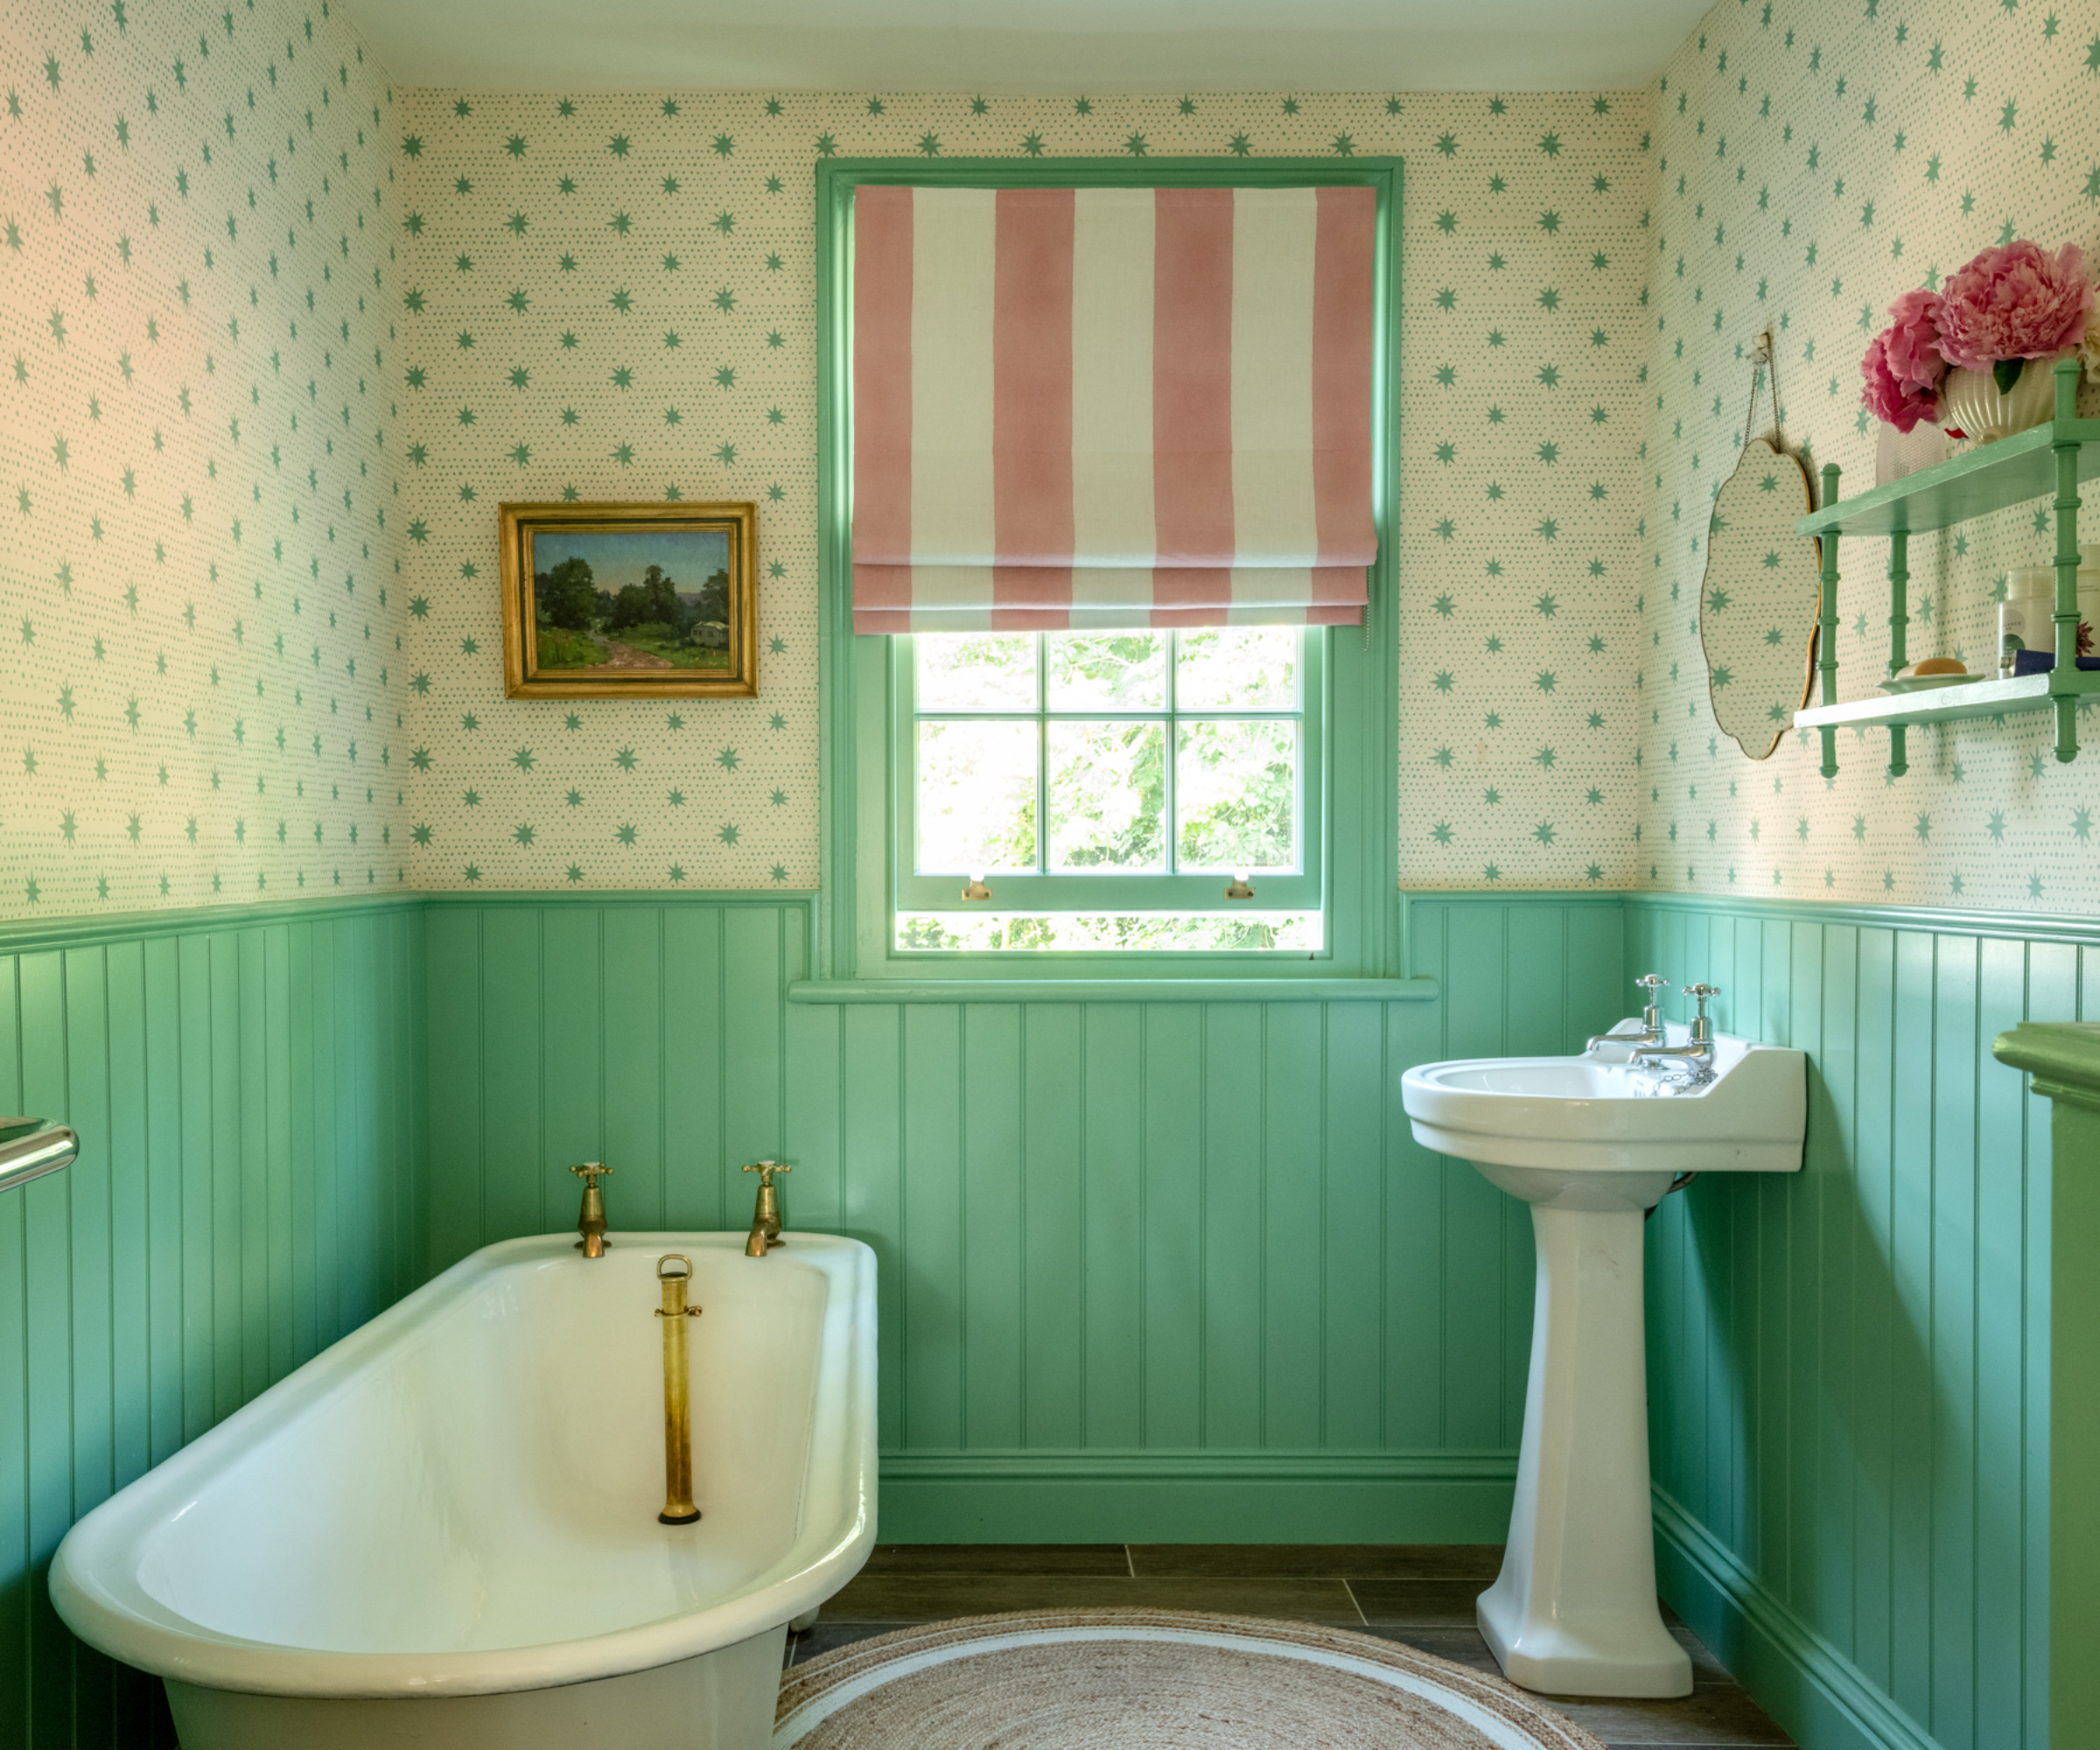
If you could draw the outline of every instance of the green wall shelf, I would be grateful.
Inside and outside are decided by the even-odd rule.
[[[2077,707],[2100,692],[2100,673],[2076,668],[2079,483],[2100,476],[2100,421],[2076,417],[2078,362],[2066,359],[2054,368],[2054,413],[2050,423],[1998,441],[1847,500],[1838,498],[1838,467],[1824,466],[1823,508],[1798,520],[1797,531],[1820,540],[1822,586],[1817,669],[1822,680],[1822,704],[1795,714],[1795,726],[1821,732],[1823,776],[1837,775],[1836,735],[1839,727],[1886,726],[1890,736],[1889,776],[1906,774],[1908,727],[2046,709],[2055,711],[2056,759],[2066,763],[2077,756]],[[1840,702],[1838,693],[1838,550],[1839,536],[1880,536],[1888,538],[1891,640],[1887,672],[1892,677],[1907,664],[1907,543],[1910,534],[1936,531],[2043,496],[2053,490],[2057,529],[2054,668],[2048,674],[2003,679],[1979,677],[1973,684],[1895,696]]]
[[[2011,713],[2042,708],[2062,692],[2074,693],[2080,703],[2100,695],[2100,671],[2073,669],[2068,688],[2057,687],[2054,672],[2000,679],[1978,679],[1972,683],[1922,692],[1872,697],[1803,710],[1796,714],[1795,724],[1800,727],[1929,724],[1976,718],[2000,718]]]
[[[1809,535],[1883,536],[1899,532],[1919,534],[1939,530],[1997,510],[2024,503],[2054,489],[2057,484],[2054,451],[2062,427],[2054,421],[1968,452],[1863,494],[1804,515],[1796,527]],[[2069,419],[2062,435],[2081,443],[2079,479],[2100,478],[2100,420]]]

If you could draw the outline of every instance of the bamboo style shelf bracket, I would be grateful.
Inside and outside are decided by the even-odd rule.
[[[1890,653],[1887,666],[1888,676],[1893,679],[1908,662],[1907,648],[1907,586],[1909,575],[1907,565],[1908,531],[1891,531],[1888,570],[1891,603],[1890,625]],[[1891,724],[1888,774],[1892,778],[1904,775],[1908,769],[1906,741],[1907,725]]]
[[[2068,359],[2054,368],[2054,416],[2048,424],[1999,440],[1846,501],[1837,498],[1840,470],[1833,464],[1823,467],[1823,508],[1799,520],[1797,530],[1821,542],[1817,669],[1822,682],[1820,704],[1796,713],[1796,727],[1816,729],[1821,738],[1821,775],[1837,776],[1837,729],[1882,725],[1891,734],[1887,774],[1893,780],[1908,773],[1907,727],[2048,709],[2054,715],[2054,758],[2068,763],[2078,755],[2077,710],[2087,699],[2100,699],[2100,672],[2078,668],[2077,533],[2081,480],[2100,477],[2100,421],[2076,416],[2079,364]],[[1912,534],[1934,532],[2051,494],[2056,524],[2054,664],[2050,672],[2008,678],[1981,675],[1969,684],[1886,697],[1841,702],[1838,693],[1838,537],[1881,534],[1888,538],[1890,678],[1908,664],[1908,542]]]
[[[2080,556],[2076,528],[2079,508],[2079,444],[2075,440],[2054,445],[2057,536],[2055,610],[2054,615],[2054,674],[2074,678],[2077,676],[2079,613],[2076,595],[2076,576]],[[2076,695],[2052,690],[2056,722],[2056,759],[2065,764],[2076,759],[2077,751]],[[2077,378],[2076,363],[2068,360],[2056,371],[2056,414],[2059,421],[2068,422],[2073,416]]]
[[[1838,704],[1836,641],[1838,621],[1838,531],[1833,528],[1822,538],[1818,666],[1821,676],[1823,703],[1825,707]],[[1833,780],[1838,774],[1835,727],[1826,726],[1821,730],[1822,755],[1821,775]],[[1826,507],[1836,503],[1841,469],[1834,463],[1823,466],[1823,500]]]

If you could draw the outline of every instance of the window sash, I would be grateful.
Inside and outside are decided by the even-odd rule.
[[[1049,710],[1046,704],[1047,668],[1039,640],[1035,709],[1004,711],[916,709],[916,644],[910,634],[891,637],[892,753],[891,822],[892,909],[897,914],[984,909],[1000,913],[1324,911],[1327,787],[1323,753],[1328,702],[1326,672],[1327,631],[1310,627],[1299,635],[1298,704],[1290,710],[1177,710],[1174,704],[1175,664],[1169,654],[1167,706],[1157,710]],[[1230,872],[1178,870],[1179,822],[1173,812],[1174,727],[1182,722],[1285,720],[1299,724],[1295,819],[1300,864],[1294,870],[1250,870],[1254,899],[1229,901],[1223,894]],[[1037,724],[1037,871],[988,872],[991,901],[963,901],[957,875],[917,872],[918,723],[973,720]],[[1167,871],[1053,873],[1047,867],[1050,832],[1044,802],[1048,793],[1046,724],[1057,722],[1138,721],[1161,723],[1167,735]]]
[[[824,159],[816,166],[816,214],[819,654],[823,689],[818,780],[823,811],[822,892],[812,911],[811,965],[821,982],[895,993],[880,1000],[953,1000],[956,990],[977,988],[1008,1001],[1038,985],[1052,991],[1075,979],[1160,997],[1242,989],[1296,986],[1398,978],[1405,962],[1404,920],[1393,865],[1398,831],[1396,551],[1391,531],[1401,402],[1397,360],[1404,174],[1396,158],[1257,159]],[[1306,957],[1234,950],[1132,954],[1093,948],[1035,955],[902,950],[895,939],[892,662],[889,639],[855,636],[851,592],[851,300],[855,190],[872,183],[983,186],[1322,185],[1351,178],[1378,189],[1374,507],[1382,534],[1363,632],[1326,640],[1327,695],[1321,717],[1325,945]]]

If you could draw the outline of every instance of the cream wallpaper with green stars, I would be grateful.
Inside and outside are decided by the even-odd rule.
[[[1732,466],[1749,385],[1742,352],[1763,326],[1774,330],[1788,439],[1843,469],[1843,494],[1872,486],[1877,427],[1858,403],[1858,359],[1900,291],[1938,282],[1985,246],[2024,235],[2050,248],[2076,242],[2100,267],[2100,4],[2094,0],[1869,0],[1839,10],[1771,0],[1720,0],[1673,59],[1655,95],[1656,177],[1645,346],[1650,359],[1637,691],[1642,718],[1639,886],[1786,898],[2077,912],[2100,907],[2100,746],[2059,766],[2048,713],[1910,731],[1908,775],[1888,779],[1886,732],[1840,732],[1837,780],[1821,778],[1818,738],[1797,732],[1766,762],[1750,762],[1715,729],[1696,626],[1710,498]],[[2056,536],[2041,503],[1910,543],[1910,656],[1950,654],[1981,669],[1994,662],[1996,589],[2011,566],[2048,563]],[[1871,696],[1888,659],[1886,542],[1840,542],[1839,696]],[[2100,716],[2086,710],[2080,732],[2100,741]]]
[[[1399,155],[1404,158],[1401,558],[1400,880],[1410,887],[1637,887],[2063,911],[2090,909],[2096,766],[2054,762],[2041,717],[1913,733],[1910,774],[1888,780],[1882,738],[1845,734],[1834,783],[1802,736],[1750,763],[1712,722],[1695,621],[1706,508],[1739,441],[1750,339],[1773,327],[1789,438],[1866,481],[1876,435],[1857,404],[1857,359],[1888,301],[2006,235],[2100,244],[2100,1],[1955,0],[1921,10],[1868,0],[1842,18],[1781,0],[1720,0],[1651,91],[1629,94],[1182,94],[1045,99],[877,94],[396,94],[326,6],[17,4],[0,48],[0,348],[5,545],[0,548],[0,908],[42,914],[379,887],[809,887],[817,878],[812,167],[821,157]],[[748,702],[515,702],[502,698],[494,532],[500,501],[755,498],[761,508],[761,696]],[[1911,650],[1990,660],[1992,586],[2051,544],[2046,511],[1915,543]],[[1881,544],[1844,550],[1842,690],[1868,691],[1887,648]]]
[[[229,0],[222,6],[10,0],[0,36],[0,914],[41,914],[170,906],[403,886],[404,627],[393,494],[399,386],[396,104],[381,72],[326,7]]]
[[[418,886],[814,886],[817,879],[813,167],[821,157],[1404,157],[1402,488],[1401,878],[1418,886],[1620,886],[1631,877],[1639,729],[1630,704],[1643,338],[1650,170],[1644,95],[1314,94],[1006,97],[740,93],[624,96],[415,92],[402,97],[394,146],[402,198],[398,389],[405,413],[410,873]],[[662,705],[504,700],[493,534],[498,501],[751,498],[760,505],[760,697]]]

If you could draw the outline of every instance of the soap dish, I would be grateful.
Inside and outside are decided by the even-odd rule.
[[[1901,676],[1883,681],[1880,684],[1881,690],[1898,695],[1930,690],[1943,687],[1966,684],[1991,677],[1966,673]]]

